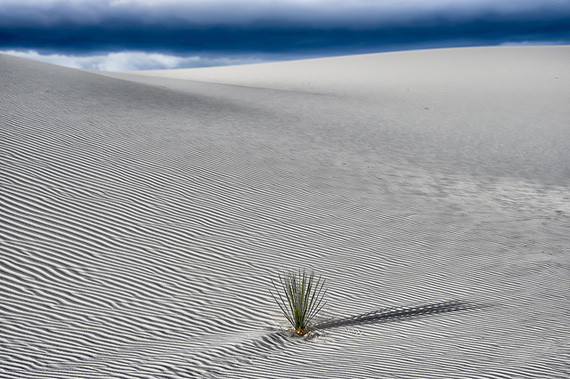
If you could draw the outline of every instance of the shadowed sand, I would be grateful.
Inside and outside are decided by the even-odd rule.
[[[450,49],[378,54],[245,66],[131,73],[97,73],[71,69],[0,55],[0,292],[0,378],[182,378],[192,377],[297,378],[494,378],[562,378],[570,375],[570,294],[570,46]],[[313,339],[294,338],[268,290],[278,272],[297,267],[317,270],[327,281],[327,305],[315,320]]]
[[[316,331],[344,326],[360,325],[374,323],[388,322],[393,321],[410,320],[414,318],[450,312],[473,310],[490,306],[488,305],[477,304],[456,300],[406,307],[393,307],[381,309],[339,319],[333,319],[320,322],[313,325]]]

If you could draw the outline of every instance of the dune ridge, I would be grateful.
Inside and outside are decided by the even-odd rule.
[[[96,73],[64,68],[0,55],[1,246],[0,378],[331,377],[381,377],[562,378],[570,375],[570,327],[568,323],[570,250],[570,132],[570,46],[456,49],[383,54],[224,68],[136,73]],[[270,281],[281,270],[299,267],[313,268],[327,278],[328,304],[316,321],[317,329],[311,339],[293,337],[269,293]]]

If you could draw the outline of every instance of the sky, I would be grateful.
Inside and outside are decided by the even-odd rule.
[[[0,52],[71,67],[112,71],[215,66],[354,54],[433,48],[510,45],[570,44],[570,0],[0,0]]]

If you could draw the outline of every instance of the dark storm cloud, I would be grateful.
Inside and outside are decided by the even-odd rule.
[[[151,1],[147,0],[51,1],[9,1],[0,3],[0,48],[20,48],[82,52],[138,50],[175,53],[220,52],[274,53],[289,52],[294,53],[361,52],[423,47],[458,46],[525,42],[530,43],[570,43],[570,0],[508,0],[496,1],[478,0],[382,1],[360,0],[345,1],[327,0],[300,1],[288,0],[241,0]]]

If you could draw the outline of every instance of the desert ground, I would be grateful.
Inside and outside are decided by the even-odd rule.
[[[75,70],[0,54],[0,321],[0,378],[569,378],[570,370],[570,46],[511,46],[409,51],[215,68],[110,73]],[[271,281],[285,270],[310,269],[326,278],[326,305],[313,321],[314,330],[304,338],[294,335],[270,293]]]

